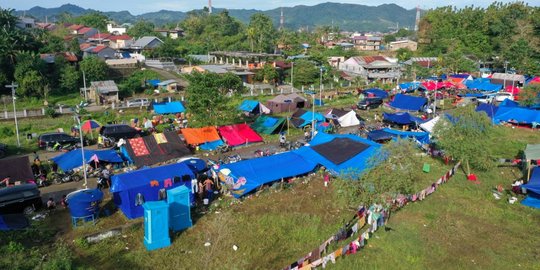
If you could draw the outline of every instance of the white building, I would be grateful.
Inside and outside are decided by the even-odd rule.
[[[126,33],[127,29],[128,28],[116,26],[113,26],[113,24],[107,24],[107,31],[112,34],[117,35],[124,35]]]

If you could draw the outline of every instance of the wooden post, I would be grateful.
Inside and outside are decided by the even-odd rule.
[[[528,169],[527,177],[527,181],[528,183],[530,178],[531,172],[531,161],[529,160],[527,160],[527,171]]]

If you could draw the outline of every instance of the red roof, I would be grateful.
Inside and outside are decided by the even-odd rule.
[[[434,61],[419,61],[415,62],[415,63],[425,68],[430,68],[434,66]]]
[[[76,24],[72,25],[68,27],[70,30],[77,31],[85,27],[86,26],[82,25],[81,25]]]
[[[97,34],[92,35],[94,36],[89,37],[89,39],[108,39],[113,35],[109,33],[99,33]]]
[[[368,64],[369,64],[376,61],[382,61],[389,62],[382,56],[365,56],[361,58],[367,63]]]
[[[77,56],[72,52],[64,52],[64,54],[63,55],[66,60],[70,62],[77,62],[78,60]]]
[[[79,45],[80,49],[80,50],[84,50],[92,46],[92,44],[87,43],[83,43]]]
[[[122,35],[118,35],[118,36],[113,35],[109,37],[109,40],[113,41],[122,40],[130,40],[133,38],[128,35],[124,35],[126,34]]]
[[[104,49],[109,47],[105,46],[106,45],[99,45],[95,47],[92,51],[92,52],[97,53],[98,53]]]
[[[85,27],[79,30],[78,31],[79,34],[84,34],[92,30],[94,28]]]
[[[276,68],[277,67],[284,69],[287,69],[292,67],[292,64],[290,63],[288,63],[284,61],[275,61],[274,63]]]

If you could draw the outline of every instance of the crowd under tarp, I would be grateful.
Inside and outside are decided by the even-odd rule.
[[[218,127],[218,130],[222,137],[225,142],[230,146],[236,146],[249,143],[262,142],[263,138],[252,129],[249,125],[245,124],[234,124],[236,125],[231,125]]]
[[[531,177],[528,183],[521,186],[522,188],[526,188],[527,190],[527,196],[521,203],[524,205],[540,209],[540,169],[539,167],[535,167],[532,172]]]
[[[55,157],[51,158],[64,172],[83,166],[82,153],[82,149],[78,148],[69,152],[59,155]],[[84,149],[85,160],[87,164],[93,161],[97,158],[98,161],[102,161],[112,163],[121,163],[124,161],[121,157],[116,151],[112,150],[96,150]]]
[[[384,128],[380,130],[375,130],[368,133],[368,139],[375,141],[385,141],[390,140],[396,138],[406,138],[411,139],[421,144],[428,144],[430,141],[429,132],[415,132],[395,130],[395,129]]]
[[[123,152],[126,151],[128,161],[135,164],[137,166],[147,166],[177,158],[183,157],[191,154],[190,150],[180,138],[176,132],[167,132],[163,133],[156,133],[143,137],[128,139],[126,144],[121,148]]]
[[[293,152],[282,153],[260,158],[250,159],[228,164],[221,165],[217,170],[220,182],[229,189],[234,197],[238,198],[251,192],[261,186],[266,184],[288,178],[306,174],[312,172],[318,164],[312,162]]]
[[[428,101],[426,98],[401,94],[397,94],[394,98],[394,99],[389,105],[395,109],[410,111],[419,111],[426,105]]]
[[[332,120],[337,122],[341,127],[346,127],[355,126],[360,124],[360,121],[357,116],[355,111],[353,110],[348,111],[341,109],[330,109],[325,115],[325,117]]]
[[[256,132],[266,134],[273,134],[279,132],[281,127],[283,127],[283,126],[285,122],[285,118],[281,117],[276,117],[261,115],[256,119],[254,123],[251,124],[251,126]]]
[[[369,167],[368,160],[380,149],[380,145],[372,141],[355,135],[343,134],[328,134],[320,132],[310,141],[309,146],[302,147],[294,151],[305,159],[323,166],[333,174],[353,179],[359,178],[363,172]]]
[[[484,112],[486,113],[488,117],[493,118],[496,114],[498,110],[498,108],[497,106],[492,104],[481,103],[477,106],[476,111],[479,112]]]
[[[269,114],[272,112],[268,108],[258,101],[252,100],[244,100],[240,106],[237,108],[242,111],[255,114]]]
[[[191,180],[195,178],[193,171],[184,163],[176,163],[168,165],[152,168],[147,168],[121,174],[113,175],[111,178],[112,183],[110,191],[113,195],[114,202],[121,210],[128,219],[138,218],[143,216],[143,209],[142,205],[145,202],[162,200],[166,200],[166,190],[181,186],[186,186],[190,191],[190,201],[194,202],[194,196],[191,185]]]
[[[29,156],[21,156],[19,157],[0,159],[0,181],[7,177],[10,177],[10,182],[25,181],[34,179],[29,160]]]
[[[403,125],[420,124],[426,122],[420,118],[413,115],[407,112],[404,113],[383,113],[383,120],[387,122],[393,123],[399,125]]]
[[[216,128],[212,126],[197,128],[185,128],[180,131],[184,137],[184,138],[189,145],[197,145],[205,143],[210,142],[221,140],[221,138],[218,133]]]
[[[159,103],[153,103],[153,109],[155,113],[160,114],[173,114],[185,112],[185,108],[181,102],[179,101],[171,101],[173,102]]]

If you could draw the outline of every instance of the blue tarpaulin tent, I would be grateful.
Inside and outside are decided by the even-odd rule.
[[[210,142],[206,142],[199,145],[199,147],[201,150],[210,151],[217,149],[220,146],[224,144],[224,143],[221,139],[219,140],[212,141]]]
[[[252,112],[258,107],[259,103],[258,101],[252,100],[244,100],[240,106],[239,107],[240,110],[248,112]]]
[[[418,132],[402,131],[393,129],[385,128],[382,130],[387,133],[392,134],[399,138],[410,138],[422,144],[427,144],[430,142],[429,133],[427,132]]]
[[[511,120],[516,123],[523,124],[532,124],[533,122],[540,123],[540,111],[525,108],[517,107],[505,107],[499,106],[497,112],[493,118],[496,124],[502,122],[500,121],[508,122]]]
[[[508,99],[504,99],[499,105],[499,107],[519,107],[519,103],[515,101]]]
[[[323,114],[316,112],[314,113],[310,111],[303,111],[303,112],[298,118],[294,118],[297,113],[293,114],[293,118],[291,120],[292,124],[297,128],[301,128],[307,125],[311,125],[312,121],[315,120],[317,124],[318,123],[320,122],[324,122],[326,119]]]
[[[522,187],[527,189],[527,196],[521,203],[524,205],[540,209],[540,171],[539,167],[535,167],[533,170],[531,177],[528,183],[523,185],[522,186]]]
[[[163,198],[163,190],[167,190],[179,186],[184,185],[191,191],[191,187],[191,181],[195,176],[191,169],[183,162],[152,168],[148,168],[125,173],[111,176],[112,184],[110,191],[113,194],[114,202],[122,211],[127,218],[131,219],[138,218],[143,216],[143,212],[142,203],[150,201],[157,201]],[[192,203],[194,199],[193,193],[190,191],[190,197]]]
[[[348,135],[328,134],[320,132],[310,141],[310,145],[302,147],[294,151],[305,159],[312,162],[322,165],[334,174],[357,179],[365,169],[369,167],[367,162],[377,151],[380,147],[380,145],[370,140],[365,139],[355,135]]]
[[[426,122],[420,118],[417,117],[406,112],[404,113],[393,113],[395,114],[389,113],[383,113],[383,120],[385,121],[394,123],[400,125],[409,125],[414,123],[419,124]]]
[[[399,84],[400,89],[403,91],[410,92],[412,92],[420,88],[421,84],[421,82],[407,82]]]
[[[153,106],[155,113],[162,114],[170,114],[181,113],[185,111],[185,109],[183,105],[180,101],[171,101],[173,102],[161,103],[154,103]]]
[[[309,161],[294,152],[285,152],[276,155],[240,161],[238,162],[222,165],[217,169],[220,181],[229,188],[234,197],[238,198],[248,193],[265,184],[287,178],[305,174],[313,171],[317,164]]]
[[[161,81],[158,79],[153,79],[151,80],[147,80],[147,83],[152,86],[155,87],[159,86],[158,85]]]
[[[494,92],[501,90],[503,86],[499,84],[492,84],[489,79],[481,78],[473,80],[466,80],[465,85],[470,89],[475,89],[483,91]]]
[[[477,106],[476,111],[479,112],[484,112],[486,113],[488,117],[493,118],[496,113],[497,113],[498,109],[498,107],[497,106],[492,104],[481,103]]]
[[[367,94],[371,94],[375,96],[383,99],[388,97],[388,92],[387,92],[384,90],[376,88],[371,88],[363,91],[363,93],[367,95]]]
[[[66,153],[56,156],[51,159],[64,171],[68,171],[83,166],[82,157],[82,150],[79,148]],[[97,156],[98,160],[108,162],[114,163],[118,163],[123,162],[123,160],[118,153],[113,150],[95,150],[85,149],[84,152],[86,163],[90,163],[92,161],[92,157]]]
[[[396,109],[406,110],[411,111],[418,111],[422,109],[427,103],[428,102],[426,98],[420,97],[401,94],[397,94],[394,99],[390,104],[390,106]]]

